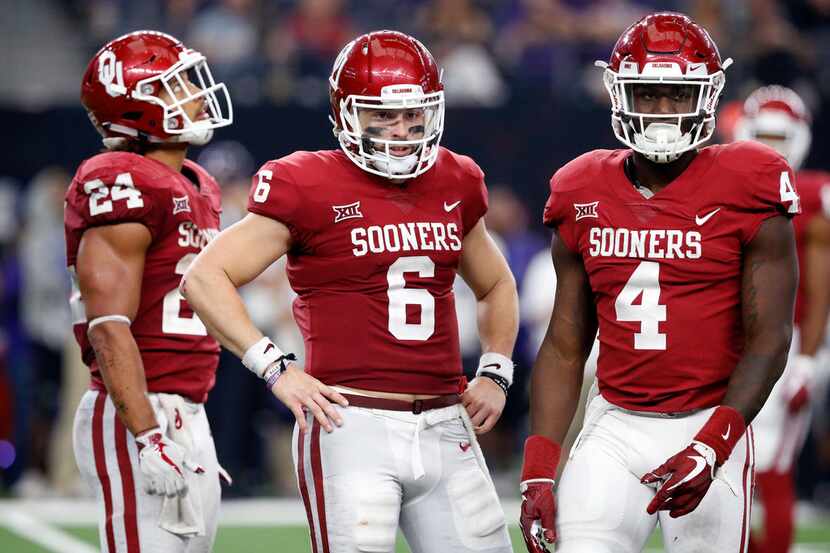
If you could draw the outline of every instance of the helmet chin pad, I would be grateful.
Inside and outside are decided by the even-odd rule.
[[[211,128],[194,128],[181,134],[179,140],[181,142],[186,142],[191,145],[200,146],[207,144],[212,138],[215,131]]]
[[[646,126],[643,132],[634,134],[634,142],[638,151],[648,159],[656,163],[668,163],[678,159],[691,143],[691,134],[682,132],[680,126],[675,124],[652,122]]]
[[[416,152],[403,157],[389,156],[385,156],[381,159],[375,158],[371,161],[372,165],[381,172],[393,175],[404,175],[408,174],[415,168],[419,161],[420,157]]]

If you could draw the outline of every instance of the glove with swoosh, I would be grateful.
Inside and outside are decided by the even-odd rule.
[[[151,495],[161,495],[169,497],[183,496],[187,494],[188,489],[183,470],[189,470],[198,474],[205,473],[204,468],[187,460],[184,450],[177,444],[163,435],[159,427],[154,427],[135,436],[135,440],[139,451],[139,466],[144,476],[144,490]]]
[[[643,476],[641,480],[642,484],[660,486],[647,508],[647,513],[653,514],[660,510],[668,510],[671,517],[676,518],[690,513],[699,505],[712,483],[716,471],[728,458],[736,444],[745,432],[745,423],[741,414],[731,407],[719,406],[694,438],[689,446],[669,459],[662,465]]]
[[[546,544],[552,544],[556,539],[555,519],[556,515],[556,505],[554,493],[554,478],[561,454],[561,447],[555,442],[541,435],[532,435],[525,441],[524,460],[520,489],[522,497],[520,516],[520,527],[528,553],[549,553]]]

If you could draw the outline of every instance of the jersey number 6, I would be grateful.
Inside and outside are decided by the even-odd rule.
[[[409,256],[399,258],[390,265],[387,273],[389,308],[388,328],[391,334],[399,340],[413,340],[424,341],[430,338],[435,330],[435,300],[428,290],[415,288],[406,288],[405,273],[415,273],[422,278],[434,278],[435,268],[434,262],[428,256]],[[420,307],[420,323],[407,323],[407,305],[416,305]]]

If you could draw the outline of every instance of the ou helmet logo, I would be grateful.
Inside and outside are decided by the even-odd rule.
[[[115,97],[126,94],[127,90],[124,84],[123,69],[123,62],[117,61],[114,52],[107,50],[99,56],[98,75],[99,80],[104,86],[106,91],[110,96]]]

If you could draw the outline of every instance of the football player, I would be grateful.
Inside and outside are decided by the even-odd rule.
[[[219,347],[178,291],[179,280],[195,256],[219,230],[220,187],[204,169],[185,158],[188,144],[206,144],[215,129],[232,123],[231,102],[224,84],[214,82],[204,56],[164,33],[140,30],[108,42],[92,59],[82,79],[81,99],[107,150],[82,162],[66,194],[65,225],[68,264],[73,283],[71,302],[75,335],[91,373],[91,386],[78,407],[74,427],[74,449],[80,472],[101,502],[99,533],[102,552],[164,551],[169,552],[210,552],[215,535],[220,497],[219,467],[203,404],[214,382]]]
[[[428,50],[414,38],[398,32],[382,31],[362,35],[346,45],[336,59],[330,77],[331,119],[341,149],[296,153],[267,163],[254,175],[247,217],[222,233],[194,262],[182,282],[183,293],[215,337],[238,356],[295,415],[294,453],[298,483],[307,513],[313,552],[394,552],[397,527],[401,527],[413,552],[509,552],[511,547],[500,505],[474,434],[490,431],[501,414],[514,369],[510,357],[517,333],[518,303],[514,278],[482,222],[488,199],[483,173],[471,159],[439,146],[444,124],[444,97],[440,71]],[[306,370],[252,325],[236,290],[282,256],[287,255],[287,275],[297,296],[293,310],[304,337]],[[477,374],[466,388],[463,380],[452,284],[457,271],[477,294],[482,351]]]
[[[744,103],[742,116],[737,120],[734,131],[736,139],[760,141],[776,149],[797,172],[796,177],[802,212],[793,222],[798,256],[800,277],[795,306],[795,327],[787,368],[754,421],[756,458],[756,482],[764,512],[764,535],[753,534],[749,549],[754,553],[787,553],[794,537],[795,494],[793,478],[793,465],[802,447],[809,425],[809,404],[818,353],[822,346],[830,304],[830,174],[821,171],[799,170],[809,150],[811,138],[810,115],[802,99],[791,89],[775,85],[760,88],[752,93]]]
[[[627,149],[591,151],[562,167],[552,178],[543,221],[556,230],[551,252],[557,275],[555,304],[550,325],[534,366],[531,385],[531,436],[526,440],[521,488],[523,499],[520,522],[528,550],[536,553],[558,538],[561,553],[631,553],[641,551],[658,520],[667,552],[745,552],[748,540],[753,469],[752,422],[784,367],[791,337],[797,270],[792,218],[801,208],[792,173],[785,160],[773,149],[754,142],[702,147],[715,131],[715,112],[731,60],[723,60],[707,32],[682,13],[656,13],[639,20],[622,34],[604,68],[604,82],[611,98],[613,131]],[[600,393],[587,406],[584,425],[563,472],[555,501],[553,480],[561,446],[577,405],[584,363],[598,328],[600,346],[597,374]]]

